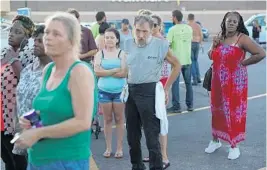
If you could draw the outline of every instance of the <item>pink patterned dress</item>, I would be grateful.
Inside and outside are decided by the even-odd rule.
[[[237,143],[242,142],[245,138],[246,120],[247,106],[248,84],[248,78],[247,71],[246,67],[241,65],[241,61],[245,59],[245,51],[239,47],[235,45],[228,45],[220,44],[217,48],[213,50],[212,55],[213,64],[213,68],[211,88],[211,101],[212,123],[212,132],[213,136],[221,139],[228,142],[231,146],[235,147]]]

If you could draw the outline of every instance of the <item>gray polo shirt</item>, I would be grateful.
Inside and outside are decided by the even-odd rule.
[[[153,37],[150,42],[149,44],[144,47],[137,47],[133,39],[129,39],[125,41],[125,44],[124,49],[127,54],[128,78],[128,83],[133,84],[139,84],[146,83],[157,82],[160,80],[163,63],[169,49],[169,44],[167,40],[164,40]]]

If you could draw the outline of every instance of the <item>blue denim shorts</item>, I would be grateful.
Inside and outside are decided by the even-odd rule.
[[[99,91],[99,103],[121,103],[121,101],[120,97],[121,93],[111,93],[100,90]]]
[[[38,166],[33,165],[29,163],[27,169],[28,170],[89,170],[89,159],[85,159],[87,160],[68,161],[57,161],[49,163],[49,164]]]

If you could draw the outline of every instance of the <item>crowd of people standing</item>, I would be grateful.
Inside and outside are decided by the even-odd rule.
[[[69,9],[65,12],[59,12],[48,17],[44,25],[37,29],[30,18],[18,15],[13,20],[8,39],[9,47],[2,50],[1,55],[1,156],[8,170],[44,170],[51,169],[86,170],[90,168],[89,164],[91,137],[91,128],[94,116],[100,112],[103,114],[106,146],[103,156],[109,159],[112,155],[112,124],[114,116],[117,132],[117,143],[115,158],[123,158],[124,121],[125,122],[132,170],[142,170],[146,168],[144,162],[149,162],[149,170],[160,170],[168,168],[170,164],[167,153],[167,145],[168,123],[166,107],[169,92],[172,92],[172,106],[167,112],[178,113],[182,112],[180,101],[179,85],[180,75],[184,78],[186,89],[186,105],[188,111],[194,111],[193,86],[201,83],[198,60],[199,49],[202,45],[202,34],[200,26],[195,22],[193,13],[188,15],[188,23],[183,22],[184,18],[182,12],[174,9],[171,14],[174,25],[169,31],[166,37],[161,34],[162,20],[156,13],[148,10],[140,10],[134,18],[133,31],[129,29],[130,21],[124,18],[121,23],[121,29],[117,30],[109,26],[105,12],[97,12],[96,17],[97,23],[89,29],[80,25],[80,16],[78,11],[74,9]],[[220,138],[231,145],[227,159],[236,159],[241,155],[237,144],[245,139],[245,135],[247,104],[247,66],[261,61],[265,56],[265,51],[253,40],[249,37],[241,15],[236,12],[228,12],[224,17],[221,26],[221,31],[214,39],[208,55],[213,62],[211,87],[212,134],[213,138],[205,150],[206,153],[212,153],[221,147]],[[24,118],[23,114],[33,109],[40,115],[43,126],[38,128],[32,128],[31,122]],[[140,142],[143,130],[145,134],[149,157],[143,157]],[[28,41],[32,36],[34,40],[34,49],[29,49]],[[16,132],[20,136],[15,143],[10,143]],[[252,55],[248,58],[244,58],[247,52]]]

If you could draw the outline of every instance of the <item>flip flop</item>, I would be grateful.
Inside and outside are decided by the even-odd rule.
[[[143,157],[143,162],[149,162],[149,157],[145,157],[144,159]]]
[[[168,168],[170,166],[170,162],[163,162],[163,168],[164,170]]]
[[[116,152],[114,157],[118,159],[123,158],[123,152],[122,151],[120,152]]]
[[[111,156],[111,151],[105,151],[103,155],[105,158],[110,158]]]

